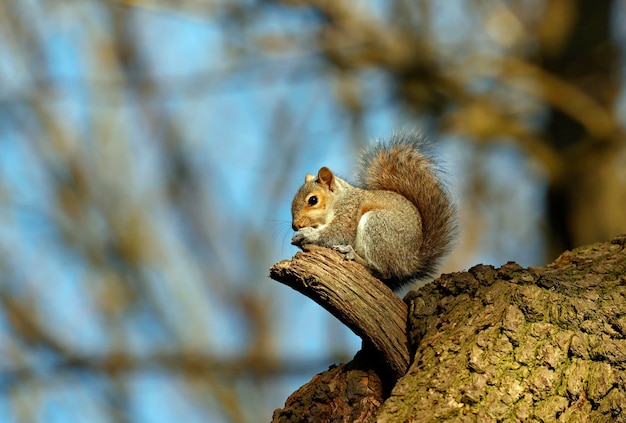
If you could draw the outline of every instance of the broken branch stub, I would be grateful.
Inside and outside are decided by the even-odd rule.
[[[408,369],[410,359],[407,340],[406,323],[408,310],[407,305],[384,284],[373,276],[362,266],[352,261],[345,260],[343,255],[333,250],[313,245],[305,245],[302,253],[298,253],[290,260],[281,261],[270,268],[270,277],[292,288],[310,298],[328,311],[348,327],[364,341],[364,345],[372,347],[381,360],[381,365],[390,371],[392,377],[396,380],[405,374]]]

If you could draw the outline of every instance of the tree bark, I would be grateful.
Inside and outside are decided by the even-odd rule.
[[[491,266],[478,265],[468,271],[446,275],[405,297],[408,306],[408,343],[413,360],[407,373],[397,381],[390,394],[382,390],[380,380],[390,377],[378,361],[379,357],[367,350],[359,352],[352,362],[323,372],[289,398],[284,408],[274,411],[274,421],[377,421],[381,422],[498,421],[561,421],[626,422],[626,234],[610,242],[593,245],[566,252],[550,265],[525,269],[511,262],[498,269]],[[299,259],[314,253],[300,253]],[[361,289],[368,290],[370,285],[360,285]]]

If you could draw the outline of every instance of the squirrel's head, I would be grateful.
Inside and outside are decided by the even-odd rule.
[[[326,167],[322,167],[318,172],[317,176],[310,174],[305,175],[305,182],[296,195],[292,203],[292,227],[295,232],[304,227],[311,227],[316,228],[327,223],[332,219],[332,198],[338,187],[338,180],[331,170]]]

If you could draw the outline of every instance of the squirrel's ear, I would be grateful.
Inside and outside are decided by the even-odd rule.
[[[316,178],[315,177],[313,174],[306,174],[305,177],[305,183],[312,181]]]
[[[326,167],[322,167],[318,172],[317,178],[317,182],[328,187],[332,191],[334,191],[336,187],[336,184],[334,175],[330,169]]]

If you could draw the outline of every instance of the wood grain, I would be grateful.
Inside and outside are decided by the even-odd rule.
[[[385,285],[381,281],[374,277],[362,266],[354,262],[345,260],[343,254],[330,249],[312,245],[305,245],[302,253],[298,253],[290,260],[284,260],[271,267],[270,274],[271,278],[288,286],[310,298],[331,313],[363,340],[365,345],[374,349],[379,357],[381,366],[389,370],[396,380],[407,372],[409,364],[409,351],[407,341],[407,305]]]

